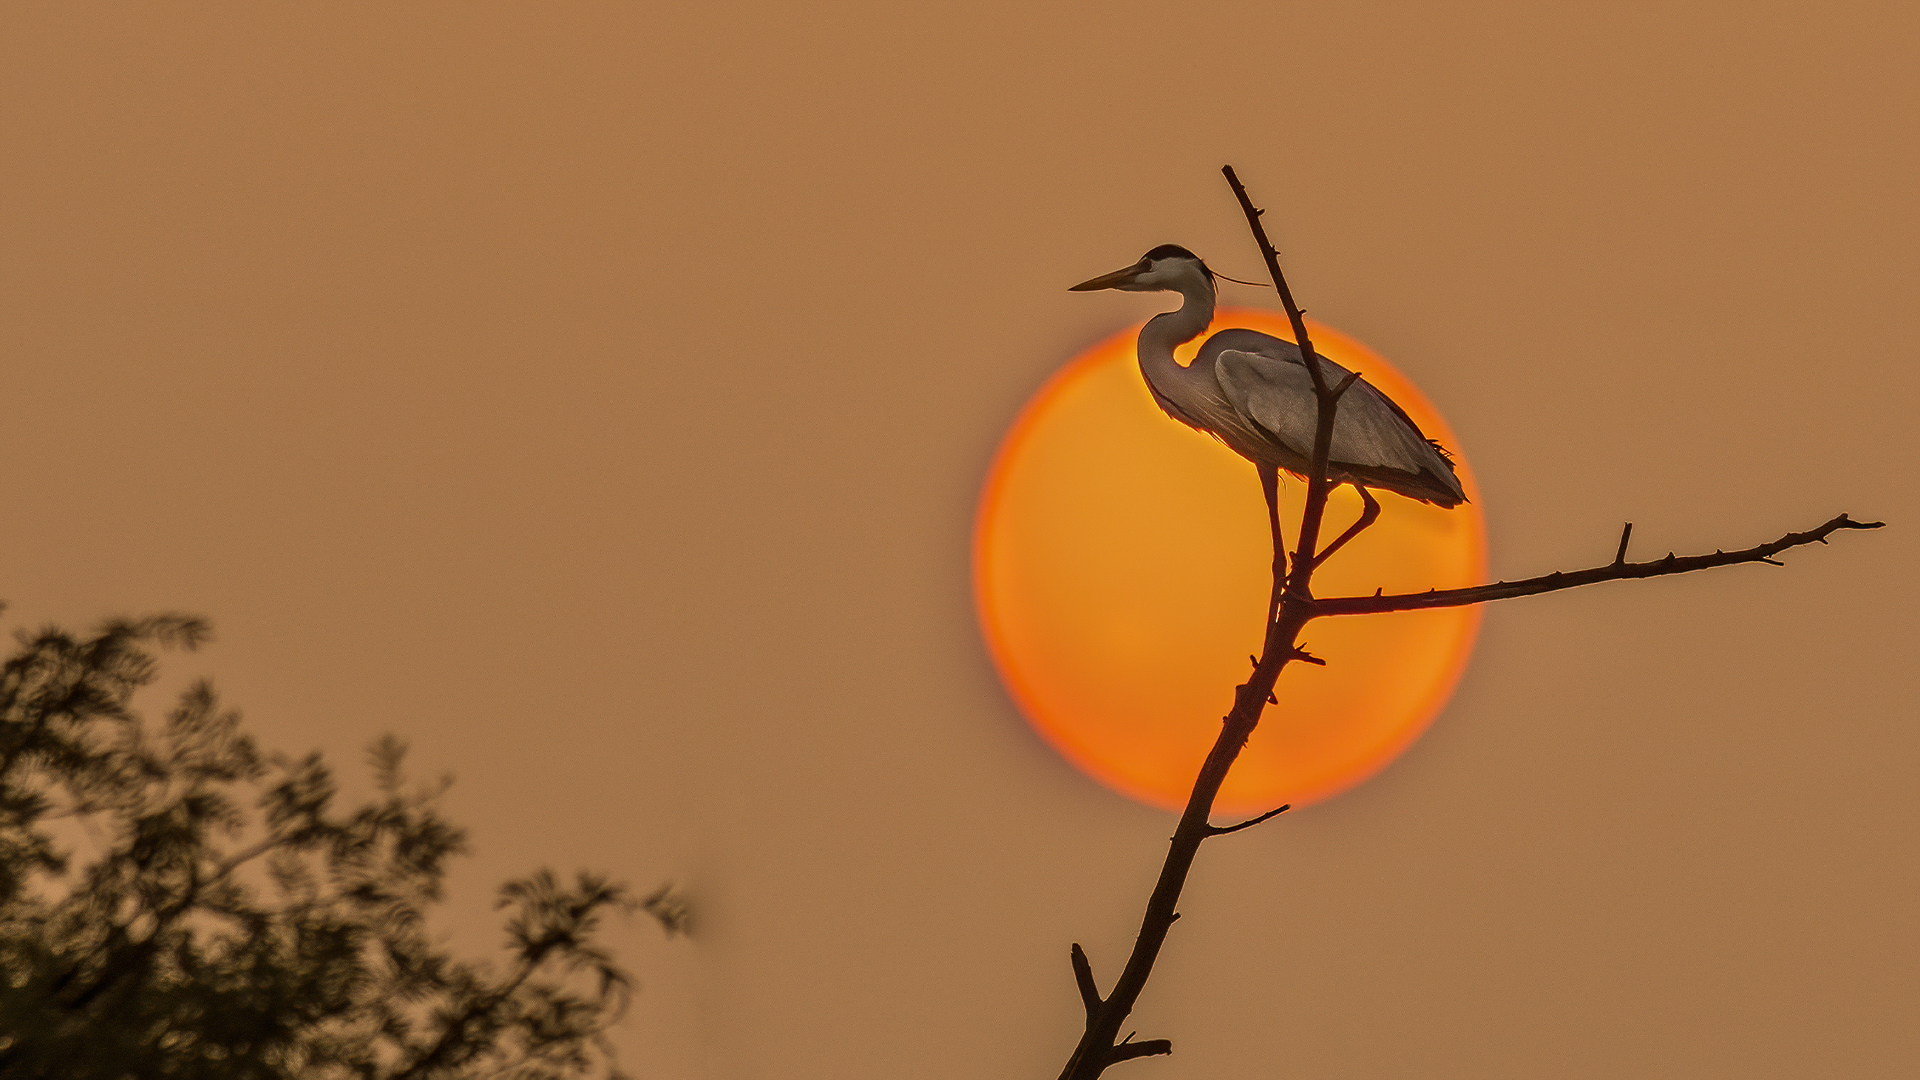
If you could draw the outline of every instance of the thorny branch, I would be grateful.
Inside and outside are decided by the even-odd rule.
[[[1569,572],[1557,571],[1544,576],[1457,589],[1428,591],[1424,593],[1319,599],[1312,601],[1316,616],[1366,614],[1460,606],[1552,592],[1608,581],[1656,577],[1753,562],[1781,566],[1772,556],[1789,549],[1817,542],[1825,544],[1829,535],[1842,529],[1869,530],[1884,527],[1883,522],[1855,522],[1843,513],[1814,529],[1786,535],[1776,540],[1738,551],[1679,557],[1671,553],[1661,559],[1639,563],[1624,563],[1625,535],[1615,562],[1605,566]]]
[[[1082,1036],[1060,1080],[1093,1080],[1112,1064],[1140,1055],[1115,1041],[1146,983],[1168,932],[1179,916],[1176,905],[1201,842],[1214,833],[1208,817],[1232,764],[1257,725],[1283,667],[1301,656],[1297,641],[1300,630],[1313,616],[1310,587],[1328,492],[1327,469],[1339,393],[1352,383],[1346,379],[1338,390],[1328,384],[1298,308],[1280,270],[1278,256],[1260,224],[1259,215],[1230,166],[1223,170],[1243,209],[1286,308],[1315,388],[1317,420],[1305,508],[1284,591],[1275,583],[1280,599],[1277,614],[1268,625],[1262,652],[1248,681],[1237,689],[1234,705],[1201,769],[1173,837],[1129,959],[1111,993],[1088,1019]],[[1275,551],[1275,573],[1281,572],[1281,552]],[[1133,1046],[1160,1045],[1158,1040]]]
[[[1071,950],[1072,968],[1087,1015],[1084,1032],[1061,1075],[1061,1080],[1095,1080],[1111,1065],[1138,1057],[1172,1053],[1170,1040],[1134,1041],[1117,1037],[1146,983],[1170,928],[1181,917],[1175,908],[1199,846],[1205,839],[1253,827],[1289,809],[1285,806],[1231,826],[1213,826],[1209,820],[1215,799],[1235,759],[1257,726],[1265,705],[1277,702],[1272,692],[1280,672],[1292,661],[1325,664],[1298,647],[1299,632],[1312,619],[1324,616],[1379,613],[1464,605],[1557,591],[1605,581],[1662,576],[1749,562],[1776,563],[1771,556],[1793,547],[1820,542],[1837,530],[1880,528],[1880,522],[1856,522],[1843,514],[1814,529],[1738,551],[1631,563],[1625,561],[1631,523],[1623,531],[1614,561],[1607,566],[1474,587],[1403,595],[1314,599],[1310,589],[1313,571],[1358,530],[1353,528],[1322,550],[1317,546],[1330,486],[1327,475],[1332,433],[1339,399],[1359,375],[1350,373],[1338,386],[1329,386],[1298,307],[1260,220],[1265,211],[1255,207],[1231,166],[1222,170],[1243,211],[1291,322],[1317,398],[1317,421],[1306,496],[1295,553],[1288,564],[1277,519],[1273,523],[1276,608],[1250,678],[1239,687],[1217,740],[1203,764],[1172,839],[1126,967],[1108,997],[1100,997],[1087,956],[1078,943]],[[1367,505],[1359,529],[1370,523],[1378,506]],[[1262,485],[1273,482],[1271,471],[1261,470]]]

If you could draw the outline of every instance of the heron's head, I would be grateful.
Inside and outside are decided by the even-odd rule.
[[[1109,289],[1129,291],[1184,291],[1197,285],[1212,289],[1214,275],[1200,258],[1183,247],[1167,244],[1152,249],[1133,265],[1072,286],[1070,291],[1091,291]]]

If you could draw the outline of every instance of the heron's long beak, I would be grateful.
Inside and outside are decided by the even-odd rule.
[[[1094,278],[1071,287],[1069,291],[1092,291],[1119,288],[1131,282],[1144,268],[1139,262],[1126,268]]]

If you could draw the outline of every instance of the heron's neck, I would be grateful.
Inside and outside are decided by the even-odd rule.
[[[1214,309],[1214,292],[1204,280],[1182,285],[1183,304],[1178,310],[1157,315],[1142,328],[1138,340],[1138,355],[1143,374],[1151,384],[1165,377],[1177,378],[1186,371],[1174,361],[1174,348],[1199,336],[1212,321]]]

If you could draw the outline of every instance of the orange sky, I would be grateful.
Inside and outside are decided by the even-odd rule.
[[[640,922],[617,936],[643,987],[621,1041],[638,1073],[667,1079],[1053,1076],[1079,1030],[1066,945],[1084,941],[1105,984],[1132,936],[1170,821],[1084,780],[1027,733],[991,673],[969,604],[968,527],[992,449],[1022,402],[1066,358],[1164,299],[1068,296],[1067,286],[1175,241],[1241,278],[1260,268],[1218,167],[1230,160],[1263,204],[1304,307],[1388,355],[1436,401],[1473,454],[1497,577],[1602,561],[1630,518],[1638,553],[1744,545],[1848,511],[1895,524],[1764,566],[1510,602],[1489,611],[1460,693],[1426,739],[1362,789],[1205,849],[1137,1028],[1178,1048],[1128,1076],[1891,1077],[1915,1072],[1914,700],[1920,496],[1910,474],[1920,181],[1913,5],[1031,4],[104,5],[28,0],[0,11],[1,488],[8,497],[0,582],[9,627],[178,607],[215,618],[220,642],[171,670],[212,675],[269,744],[352,762],[378,732],[409,736],[421,771],[458,774],[449,809],[477,838],[450,905],[462,940],[492,942],[491,885],[544,863],[689,884],[707,921],[698,941],[666,943]]]

